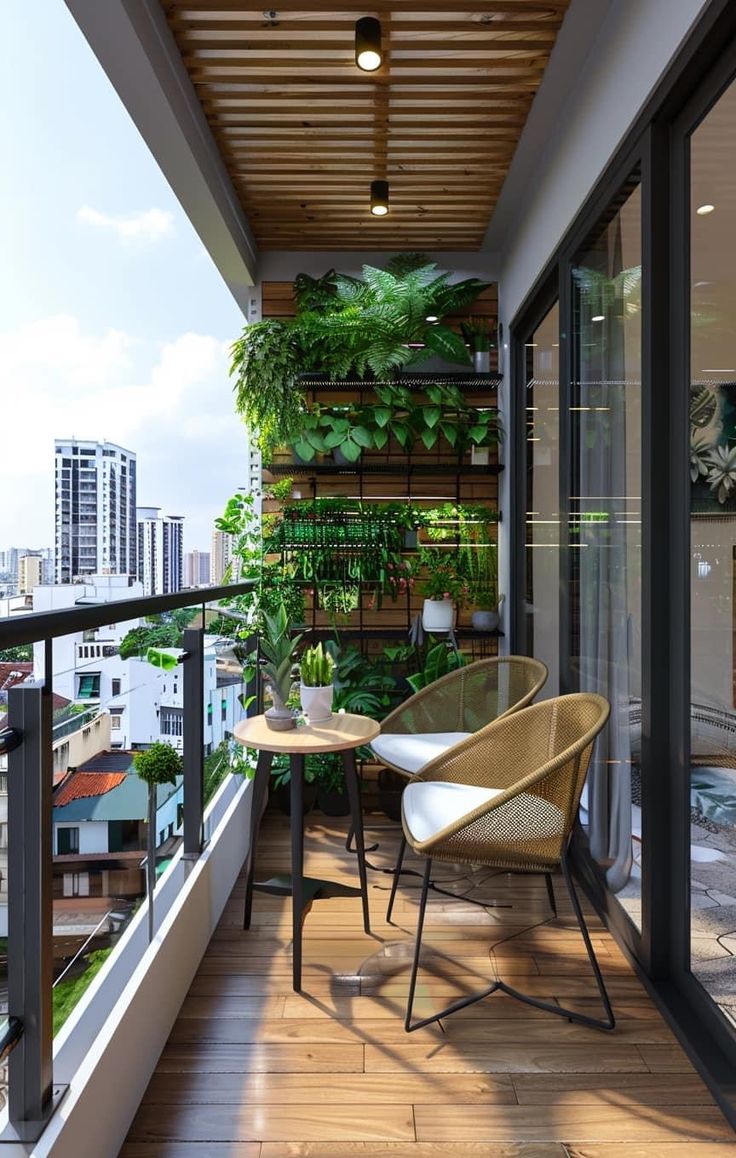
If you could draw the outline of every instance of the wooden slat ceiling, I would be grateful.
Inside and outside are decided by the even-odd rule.
[[[264,9],[236,0],[160,0],[258,243],[264,249],[422,249],[476,250],[480,244],[570,0],[475,0],[471,6],[461,0],[345,0],[337,7],[285,0],[274,9]],[[381,19],[384,63],[376,73],[362,73],[354,64],[354,21],[365,14]],[[369,186],[373,178],[389,179],[392,211],[378,220],[369,213]]]

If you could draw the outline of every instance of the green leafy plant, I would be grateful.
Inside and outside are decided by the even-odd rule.
[[[487,352],[491,350],[493,336],[491,327],[487,318],[470,316],[461,325],[461,331],[466,342],[470,345],[474,352]]]
[[[334,793],[340,795],[346,793],[346,788],[343,763],[340,755],[336,753],[321,753],[307,757],[305,764],[309,765],[314,778],[321,791],[327,793]]]
[[[417,672],[407,677],[407,683],[415,693],[452,671],[465,666],[465,660],[462,654],[449,643],[438,643],[432,642],[427,649],[421,669]]]
[[[300,668],[301,680],[306,687],[324,687],[332,685],[335,665],[333,657],[325,651],[321,642],[305,651],[302,656]]]
[[[303,422],[304,398],[296,380],[301,367],[299,342],[293,323],[268,320],[249,324],[231,348],[231,376],[235,377],[236,410],[241,414],[251,436],[267,458],[278,445],[291,443],[299,434]]]
[[[362,279],[327,272],[320,280],[301,274],[294,283],[298,312],[293,320],[272,319],[249,324],[232,347],[231,375],[235,378],[236,409],[267,460],[277,446],[305,442],[312,447],[312,454],[321,452],[312,439],[304,437],[309,427],[306,401],[297,379],[301,371],[326,372],[333,378],[371,373],[380,381],[404,366],[414,365],[435,354],[459,364],[467,365],[470,359],[463,339],[441,321],[444,316],[469,306],[489,284],[474,278],[452,283],[449,272],[439,273],[434,262],[416,267],[412,260],[383,270],[364,265]]]
[[[394,676],[387,671],[382,663],[363,656],[356,646],[340,647],[336,641],[330,640],[325,643],[325,649],[332,657],[335,663],[334,679],[335,691],[332,710],[358,713],[380,720],[401,697],[398,683]]]
[[[446,549],[439,548],[422,548],[419,553],[419,561],[426,574],[421,586],[426,599],[437,600],[450,599],[459,609],[466,603],[469,595],[469,586],[467,580],[458,573],[456,562]]]
[[[260,640],[261,651],[264,658],[261,664],[262,675],[271,695],[275,707],[280,710],[286,707],[294,680],[295,654],[302,639],[302,634],[292,638],[286,610],[282,602],[275,614],[264,613],[263,617],[264,625]]]

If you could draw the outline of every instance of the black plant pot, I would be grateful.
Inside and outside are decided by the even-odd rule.
[[[277,805],[280,811],[287,816],[291,816],[291,796],[290,798],[291,787],[289,782],[279,785],[275,792],[275,797]],[[317,795],[317,786],[313,783],[305,783],[303,786],[303,807],[302,809],[304,816],[314,807]]]
[[[350,805],[348,795],[346,791],[326,790],[320,787],[317,794],[317,805],[324,815],[334,817],[348,816],[350,812]]]
[[[382,768],[378,775],[378,805],[391,820],[401,821],[401,797],[407,780],[390,769]]]

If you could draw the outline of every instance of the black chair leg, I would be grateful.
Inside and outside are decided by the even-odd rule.
[[[427,858],[423,879],[418,916],[413,960],[405,1021],[405,1028],[408,1033],[411,1028],[411,1017],[416,986],[418,969],[421,950],[421,943],[432,862],[431,858]],[[404,837],[394,878],[394,887],[397,882],[406,842]],[[391,905],[393,902],[393,896],[394,888],[392,892]]]
[[[402,833],[401,842],[392,882],[389,901],[386,914],[386,919],[387,923],[391,923],[391,917],[397,889],[400,877],[407,844],[406,838]]]
[[[557,917],[557,907],[552,878],[551,873],[546,873],[545,878],[549,903],[554,916]]]
[[[406,1031],[410,1032],[436,1022],[465,1007],[473,1004],[496,992],[501,992],[524,1003],[581,1025],[609,1032],[615,1028],[615,1018],[599,965],[596,957],[570,870],[566,851],[561,858],[562,872],[595,979],[606,1017],[598,1019],[560,1006],[554,1005],[523,993],[499,979],[482,991],[459,1000],[432,1016],[411,1023],[411,1015],[415,991],[427,894],[430,882],[431,860],[427,861],[423,881],[416,940],[405,1026]]]
[[[592,944],[569,866],[567,852],[561,857],[561,867],[563,876],[585,947],[605,1013],[605,1017],[599,1019],[559,1006],[550,1004],[524,994],[501,982],[500,989],[508,995],[534,1007],[553,1013],[575,1023],[609,1032],[615,1028],[615,1018],[602,974]]]

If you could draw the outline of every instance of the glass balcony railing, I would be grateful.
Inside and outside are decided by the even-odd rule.
[[[34,644],[34,678],[9,689],[5,725],[0,732],[0,1064],[7,1060],[10,1125],[27,1138],[33,1121],[40,1129],[53,1110],[53,1041],[98,973],[115,954],[139,910],[148,908],[135,933],[152,940],[187,878],[167,871],[180,856],[196,861],[208,839],[203,820],[204,808],[227,776],[244,772],[243,759],[228,741],[248,702],[235,636],[238,626],[218,601],[248,592],[249,583],[147,598],[113,600],[24,616],[0,624],[0,647]]]

